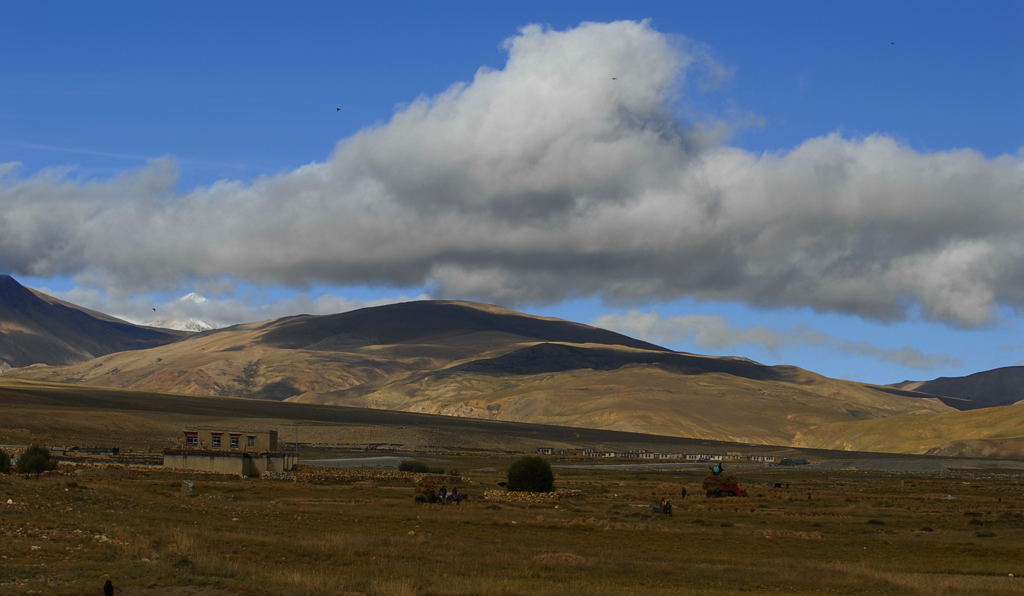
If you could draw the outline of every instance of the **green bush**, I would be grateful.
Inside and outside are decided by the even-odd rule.
[[[440,468],[431,468],[422,462],[413,460],[407,460],[401,462],[398,467],[398,471],[403,471],[419,473],[444,474],[444,470]]]
[[[16,470],[19,473],[33,473],[37,474],[46,471],[56,469],[56,461],[51,454],[49,450],[44,447],[32,445],[21,454],[17,461]]]
[[[512,463],[508,471],[507,489],[511,491],[534,492],[552,492],[554,488],[554,476],[550,465],[545,459],[535,456],[521,458]]]
[[[412,460],[399,462],[398,471],[415,472],[424,473],[427,471],[427,467],[424,463],[417,461],[413,461]]]
[[[10,473],[10,455],[6,452],[0,449],[0,474],[6,474]]]

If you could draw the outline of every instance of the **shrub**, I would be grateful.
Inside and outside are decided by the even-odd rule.
[[[10,473],[10,457],[8,453],[0,449],[0,474],[6,474]]]
[[[422,473],[442,474],[445,472],[440,468],[431,468],[422,462],[413,460],[401,461],[398,467],[399,471]]]
[[[56,469],[56,461],[47,448],[36,445],[32,445],[21,454],[17,461],[16,470],[19,473],[33,473],[37,474],[46,471]]]
[[[404,461],[400,462],[398,469],[399,471],[412,472],[424,473],[427,471],[427,467],[424,463],[417,461],[413,461]]]
[[[521,458],[512,463],[508,471],[507,489],[511,491],[534,492],[552,492],[554,488],[554,476],[550,465],[545,459],[535,456]]]

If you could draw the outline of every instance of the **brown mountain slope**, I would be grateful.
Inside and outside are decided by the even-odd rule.
[[[620,367],[603,366],[531,374],[497,375],[475,372],[444,371],[413,375],[379,387],[364,386],[330,394],[304,395],[297,400],[503,420],[528,420],[540,423],[777,445],[789,444],[797,433],[821,424],[913,412],[929,412],[949,410],[936,401],[895,396],[864,385],[829,379],[796,368],[758,378],[711,370],[701,371],[691,364],[686,370],[654,362],[648,364],[631,362]],[[710,367],[714,369],[718,359],[708,358]]]
[[[965,410],[1012,404],[1024,399],[1024,366],[1012,366],[985,371],[962,377],[942,377],[928,381],[906,381],[892,386],[899,388],[922,392],[938,396],[946,403],[958,409]]]
[[[794,367],[771,367],[740,358],[716,358],[674,352],[609,331],[575,323],[517,313],[489,305],[460,302],[422,301],[363,309],[338,315],[293,317],[203,333],[177,343],[151,349],[107,355],[93,361],[62,367],[31,367],[11,372],[21,377],[197,395],[232,395],[529,422],[786,445],[798,433],[820,424],[914,412],[948,411],[949,407],[914,393],[825,378]]]
[[[389,381],[413,372],[435,370],[475,359],[495,356],[539,340],[578,341],[598,344],[634,346],[668,354],[666,349],[605,330],[566,321],[535,317],[484,304],[437,301],[421,301],[363,309],[337,315],[288,317],[274,321],[246,324],[200,334],[180,343],[151,350],[113,354],[85,363],[62,367],[31,367],[10,372],[19,377],[75,382],[158,391],[283,399],[306,393],[328,392],[373,382]]]
[[[12,367],[26,366],[34,363],[63,364],[86,360],[110,353],[156,346],[176,341],[188,334],[183,332],[139,326],[71,304],[24,287],[8,275],[0,275],[0,371]]]
[[[858,450],[903,453],[927,453],[958,456],[983,457],[1024,458],[1024,402],[1008,406],[975,409],[970,411],[902,416],[825,425],[800,432],[793,442],[794,446],[831,449]]]

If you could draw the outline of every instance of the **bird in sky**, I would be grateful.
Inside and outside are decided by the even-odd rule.
[[[336,107],[336,112],[340,111],[341,109],[340,107]]]

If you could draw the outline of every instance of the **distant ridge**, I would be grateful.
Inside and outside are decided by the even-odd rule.
[[[895,387],[935,395],[951,406],[961,410],[966,410],[1013,404],[1024,399],[1024,366],[1010,366],[976,373],[961,377],[942,377],[928,381],[906,381],[892,385]]]
[[[36,364],[68,364],[115,352],[153,347],[176,341],[187,335],[181,332],[138,326],[116,318],[80,307],[25,287],[9,275],[3,273],[0,277],[0,370]]]
[[[365,308],[333,315],[302,315],[280,319],[269,324],[267,333],[262,337],[262,342],[289,349],[335,349],[342,347],[420,343],[441,337],[484,332],[509,334],[538,341],[605,344],[669,352],[666,348],[603,329],[563,320],[532,316],[488,304],[468,302],[422,300]]]

